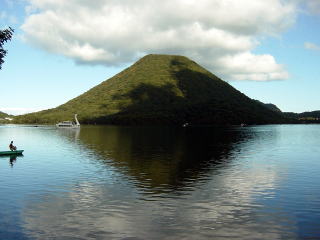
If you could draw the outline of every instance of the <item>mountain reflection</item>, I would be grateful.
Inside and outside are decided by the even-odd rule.
[[[246,142],[253,137],[244,131],[237,131],[231,128],[227,129],[221,129],[213,127],[193,127],[189,128],[157,127],[119,127],[111,126],[97,127],[82,127],[79,137],[80,142],[95,152],[98,156],[99,161],[107,166],[110,164],[124,174],[134,179],[139,188],[143,190],[160,192],[177,190],[191,185],[199,181],[204,180],[210,175],[212,175],[208,173],[229,163],[231,155],[240,150],[241,142]]]
[[[24,223],[23,228],[31,239],[152,239],[156,240],[171,239],[253,239],[256,235],[258,239],[295,239],[294,230],[286,231],[286,227],[295,220],[289,217],[273,212],[272,200],[276,194],[275,190],[282,178],[276,166],[265,160],[270,157],[270,146],[275,146],[278,139],[277,130],[271,127],[266,129],[240,128],[221,129],[210,127],[180,128],[89,126],[81,127],[78,136],[72,131],[58,131],[62,143],[68,142],[72,148],[67,150],[74,154],[67,162],[74,158],[79,159],[73,163],[84,166],[77,176],[65,184],[59,180],[51,189],[28,197],[21,215]],[[61,167],[59,171],[64,173],[65,169]]]

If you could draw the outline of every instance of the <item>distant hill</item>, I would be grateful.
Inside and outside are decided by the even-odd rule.
[[[19,123],[54,123],[64,120],[72,119],[74,113],[78,113],[78,117],[81,123],[114,124],[181,124],[187,122],[194,124],[238,124],[242,123],[253,124],[280,123],[288,121],[283,115],[264,106],[249,98],[196,63],[183,56],[163,55],[148,55],[138,61],[130,67],[79,96],[56,108],[15,117],[15,121]]]
[[[305,123],[320,123],[320,111],[318,110],[319,111],[315,111],[299,113],[287,112],[283,113],[286,117],[294,119],[296,119],[300,122]]]
[[[320,111],[312,111],[310,112],[305,112],[298,114],[298,117],[303,118],[311,117],[314,118],[320,118]]]
[[[0,111],[0,118],[13,117],[10,115],[5,113]]]
[[[280,113],[282,112],[275,104],[269,103],[264,103],[258,100],[255,100],[256,102],[273,111]]]
[[[281,113],[282,112],[275,104],[267,103],[269,104],[264,104],[265,106],[271,110],[273,110],[273,111]]]

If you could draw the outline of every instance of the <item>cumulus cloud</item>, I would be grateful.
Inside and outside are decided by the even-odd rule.
[[[305,42],[304,45],[305,48],[309,50],[311,50],[320,51],[320,46],[314,43],[309,42]]]
[[[267,35],[277,35],[293,24],[296,12],[296,6],[292,1],[271,0],[267,1],[261,0],[230,0],[226,1],[214,0],[152,0],[97,0],[93,2],[89,0],[28,0],[27,12],[28,16],[22,26],[27,41],[50,52],[63,55],[74,59],[77,63],[115,65],[132,62],[145,54],[154,53],[177,54],[188,56],[215,73],[228,80],[257,80],[262,81],[288,78],[288,74],[283,66],[277,63],[273,56],[267,54],[259,55],[253,53],[254,48],[259,44],[259,37]]]
[[[318,0],[306,0],[305,2],[310,12],[314,14],[320,14],[320,1]]]

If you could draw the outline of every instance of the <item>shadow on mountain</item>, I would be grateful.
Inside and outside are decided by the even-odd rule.
[[[141,124],[148,123],[149,125],[156,124],[176,124],[186,122],[185,109],[186,108],[183,97],[176,94],[174,85],[169,83],[161,86],[155,86],[151,84],[142,83],[127,94],[123,95],[115,95],[113,99],[114,100],[130,99],[130,103],[123,106],[119,105],[120,112],[116,114],[98,118],[93,121],[99,123],[133,124]]]
[[[211,171],[227,166],[231,155],[236,152],[240,142],[246,142],[250,136],[238,131],[220,129],[212,127],[181,128],[169,127],[117,127],[113,126],[97,127],[94,126],[81,129],[79,138],[80,142],[97,154],[99,161],[96,163],[106,167],[112,166],[134,182],[138,188],[144,192],[155,192],[159,193],[167,191],[177,191],[193,185],[199,182],[205,180],[212,175]]]
[[[119,112],[115,114],[97,118],[92,121],[96,123],[135,124],[182,124],[187,122],[194,124],[211,124],[228,125],[245,123],[250,124],[281,123],[285,120],[280,113],[274,112],[257,103],[212,74],[208,72],[202,72],[198,70],[193,70],[182,62],[177,60],[170,61],[170,82],[160,82],[157,84],[140,83],[126,94],[115,94],[112,99],[118,103]]]

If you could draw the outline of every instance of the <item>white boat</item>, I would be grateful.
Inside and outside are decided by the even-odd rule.
[[[75,114],[75,122],[70,121],[66,121],[60,122],[56,124],[56,127],[61,128],[80,128],[80,124],[77,118],[77,114]]]

